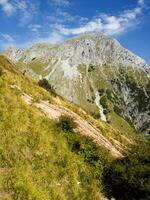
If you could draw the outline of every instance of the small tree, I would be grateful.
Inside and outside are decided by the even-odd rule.
[[[3,70],[0,66],[0,76],[4,75],[3,74]]]
[[[55,92],[53,88],[49,82],[45,79],[41,79],[41,81],[40,79],[38,83],[40,87],[42,87],[48,91],[54,94],[55,94]]]
[[[59,126],[57,127],[60,127],[63,131],[68,132],[73,132],[74,130],[77,126],[77,124],[75,123],[73,118],[69,116],[65,115],[62,115],[59,119],[59,121],[57,125]]]

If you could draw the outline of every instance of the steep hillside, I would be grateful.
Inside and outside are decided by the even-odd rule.
[[[5,200],[71,200],[107,200],[106,196],[111,197],[122,198],[122,194],[124,200],[133,199],[137,195],[137,199],[150,197],[149,184],[146,180],[149,175],[149,144],[143,137],[139,136],[133,131],[128,131],[128,125],[126,126],[127,130],[123,133],[113,128],[107,123],[93,118],[78,106],[68,102],[55,94],[52,90],[48,92],[44,89],[38,86],[38,84],[17,70],[16,66],[0,54],[0,150],[0,199]],[[74,129],[66,129],[66,124],[64,129],[61,121],[63,117],[68,119],[65,123],[75,123]],[[143,146],[136,145],[136,150],[127,157],[131,145],[136,144],[140,140],[139,144],[144,142]],[[136,192],[131,198],[130,190]],[[111,179],[107,177],[111,175]]]
[[[50,93],[38,86],[36,82],[25,76],[16,69],[16,66],[11,64],[5,57],[0,55],[0,145],[0,199],[15,200],[23,199],[40,200],[58,199],[62,200],[73,199],[84,199],[88,200],[95,199],[104,199],[102,192],[103,190],[102,178],[103,170],[108,164],[112,160],[117,157],[122,157],[127,146],[134,141],[135,135],[123,135],[104,122],[92,118],[84,111],[80,108],[72,104],[65,101],[61,98]],[[65,132],[57,126],[60,115],[66,115],[72,117],[78,126],[74,132]]]
[[[133,127],[137,130],[146,134],[150,134],[150,69],[146,62],[126,49],[125,49],[115,40],[107,36],[100,34],[85,34],[67,41],[59,45],[37,44],[23,51],[11,48],[6,51],[5,53],[11,60],[17,64],[18,68],[34,78],[36,80],[46,78],[57,93],[66,99],[80,106],[96,118],[100,118],[104,121],[109,122],[114,128],[118,128],[121,132],[125,132],[127,126],[129,132],[133,132]]]

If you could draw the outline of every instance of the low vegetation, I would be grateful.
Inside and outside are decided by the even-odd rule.
[[[40,87],[42,87],[52,94],[55,94],[55,92],[52,86],[47,80],[48,79],[41,79],[41,81],[40,79],[38,83]]]
[[[94,143],[93,142],[93,141],[85,137],[75,133],[71,132],[69,132],[69,135],[67,132],[63,132],[63,135],[67,140],[70,150],[76,154],[76,155],[80,155],[84,161],[90,168],[92,173],[93,179],[95,179],[99,187],[104,189],[102,181],[103,174],[105,169],[113,160],[113,158],[102,148],[101,148]],[[89,181],[88,178],[87,180]],[[85,178],[86,180],[86,177]],[[89,183],[90,185],[90,182]]]
[[[63,135],[67,133],[56,125],[57,123],[41,115],[38,109],[33,106],[29,106],[24,103],[20,97],[20,92],[18,88],[23,89],[26,92],[32,94],[32,97],[44,98],[44,96],[49,96],[51,95],[21,74],[16,74],[8,70],[1,78],[0,76],[0,139],[0,200],[45,200],[55,199],[59,200],[82,199],[90,200],[93,198],[96,200],[100,199],[102,195],[102,188],[100,188],[96,180],[93,176],[91,167],[87,164],[81,156],[72,151],[68,144],[67,138]],[[13,89],[10,87],[18,84],[18,87]]]
[[[1,66],[0,67],[0,76],[4,75],[3,74],[3,70]]]
[[[69,116],[65,115],[62,115],[59,119],[59,123],[58,121],[57,126],[61,128],[63,131],[68,132],[73,132],[74,130],[77,126],[77,124],[75,123],[73,118]]]
[[[112,158],[104,149],[99,147],[89,139],[83,136],[73,132],[77,125],[72,118],[68,116],[61,116],[59,122],[48,119],[46,116],[42,115],[36,107],[27,105],[23,102],[20,96],[20,89],[29,94],[35,99],[52,99],[52,95],[30,79],[20,73],[15,71],[5,59],[4,63],[0,56],[0,63],[6,72],[0,78],[0,168],[0,199],[3,200],[76,200],[98,200],[103,198],[103,192],[109,197],[113,197],[124,200],[131,199],[149,199],[150,177],[149,164],[150,166],[150,142],[144,143],[144,139],[137,145],[131,149],[127,153],[124,158],[116,159]],[[103,128],[101,122],[101,132],[109,132],[109,127],[105,123]],[[76,109],[79,113],[79,109],[72,105],[71,109]],[[48,87],[46,82],[43,87]]]
[[[132,146],[131,150],[128,152],[126,156],[121,159],[118,159],[112,162],[111,164],[104,173],[104,181],[106,188],[105,188],[107,196],[110,198],[110,197],[114,197],[118,200],[120,199],[127,200],[146,200],[150,199],[150,143],[148,142],[141,141],[137,141],[137,144]]]

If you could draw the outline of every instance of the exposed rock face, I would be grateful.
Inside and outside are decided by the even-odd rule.
[[[21,59],[23,51],[19,49],[12,47],[11,47],[7,49],[6,54],[7,52],[7,57],[9,57],[12,61],[16,63],[17,62]]]
[[[7,49],[5,53],[7,54],[9,58],[16,62],[23,58],[23,61],[27,63],[36,57],[37,58],[45,58],[45,62],[51,58],[61,60],[65,60],[69,61],[69,65],[72,66],[83,64],[87,66],[92,65],[102,65],[107,64],[116,65],[120,65],[139,68],[144,67],[148,67],[145,61],[128,50],[123,48],[118,41],[111,38],[102,34],[96,34],[85,34],[71,40],[66,41],[59,45],[55,45],[39,44],[35,45],[28,49],[22,51],[18,49],[12,48]]]
[[[34,75],[48,79],[52,86],[53,86],[57,93],[69,100],[74,102],[103,120],[111,121],[111,115],[114,111],[119,115],[131,121],[134,125],[136,129],[146,133],[150,133],[150,69],[144,60],[125,49],[115,40],[107,36],[100,34],[85,34],[67,41],[59,45],[38,44],[33,46],[30,48],[23,51],[12,49],[6,50],[5,54],[13,61],[16,63],[23,63],[26,69],[33,69],[31,75],[35,77]]]

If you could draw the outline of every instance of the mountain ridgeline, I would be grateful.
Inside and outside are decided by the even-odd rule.
[[[36,80],[47,79],[51,86],[55,91],[58,94],[68,100],[78,105],[96,118],[98,118],[109,123],[116,128],[122,131],[122,130],[126,129],[126,123],[130,126],[135,128],[138,132],[142,132],[147,135],[150,134],[150,68],[145,61],[120,45],[119,42],[109,37],[102,34],[84,34],[76,38],[68,40],[58,45],[42,44],[37,44],[24,50],[12,48],[7,49],[4,53],[7,57],[17,65],[20,70]]]

